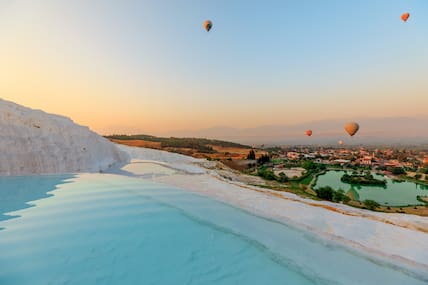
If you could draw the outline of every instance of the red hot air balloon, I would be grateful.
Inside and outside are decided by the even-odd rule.
[[[405,13],[401,15],[401,19],[405,22],[409,19],[410,15],[410,13]]]
[[[312,134],[312,130],[306,130],[306,132],[305,132],[307,136],[311,136]]]

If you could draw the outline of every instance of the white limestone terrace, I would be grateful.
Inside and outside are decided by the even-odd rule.
[[[275,191],[252,186],[239,182],[225,179],[213,168],[203,168],[207,165],[199,159],[152,149],[125,147],[120,148],[128,153],[132,159],[139,161],[153,161],[177,170],[182,170],[171,175],[151,176],[153,181],[177,187],[206,196],[243,209],[261,216],[279,221],[312,232],[329,240],[333,240],[370,257],[374,257],[413,272],[418,272],[428,281],[428,218],[413,215],[382,213],[365,210],[326,201],[317,201],[303,198],[291,193]]]
[[[0,99],[0,175],[18,175],[58,173],[94,172],[110,169],[114,171],[121,167],[110,167],[133,161],[152,161],[180,171],[170,175],[152,176],[152,180],[174,186],[212,198],[246,210],[264,217],[270,218],[314,232],[318,235],[366,253],[370,256],[382,257],[403,268],[420,273],[424,279],[428,281],[428,218],[409,215],[379,213],[367,211],[329,202],[308,200],[289,193],[277,192],[223,179],[216,169],[208,166],[210,162],[181,155],[156,150],[115,145],[87,128],[76,124],[68,118],[31,109]]]
[[[199,159],[188,156],[183,155],[160,150],[145,148],[131,147],[123,145],[116,145],[120,150],[126,153],[130,156],[131,162],[139,162],[141,161],[150,162],[166,166],[180,171],[189,174],[202,174],[206,173],[206,169],[202,168],[199,164],[205,162],[205,159]]]
[[[128,155],[122,152],[111,142],[85,127],[75,124],[71,119],[61,116],[46,113],[40,110],[35,110],[4,100],[0,98],[0,175],[20,175],[89,172],[97,172],[105,170],[114,165],[128,161]]]

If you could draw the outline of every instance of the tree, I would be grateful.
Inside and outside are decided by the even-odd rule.
[[[333,197],[334,190],[331,187],[328,186],[324,187],[323,187],[316,189],[317,198],[318,197],[325,200],[332,201]]]
[[[279,178],[278,181],[282,183],[285,183],[289,181],[289,179],[285,173],[284,172],[280,172],[279,174]]]
[[[344,195],[342,199],[342,201],[345,203],[347,203],[352,199],[346,195]]]
[[[376,208],[380,207],[380,204],[373,200],[364,200],[363,202],[367,209],[371,210],[375,210]]]
[[[302,163],[302,167],[306,170],[311,170],[316,168],[316,166],[314,162],[309,160],[307,160]]]
[[[399,175],[406,174],[406,173],[402,167],[394,167],[391,171],[393,175]]]
[[[256,158],[256,156],[254,150],[250,150],[249,154],[247,155],[247,159],[251,160],[255,160]]]
[[[333,192],[332,201],[337,203],[342,201],[345,196],[344,191],[345,190],[340,189],[338,190]]]
[[[263,164],[269,162],[270,160],[270,156],[267,154],[260,156],[257,161],[259,164]]]
[[[327,168],[325,164],[319,164],[318,166],[320,170],[326,170]]]
[[[260,168],[258,171],[257,175],[267,180],[275,180],[276,178],[275,173],[274,175],[273,171],[272,171],[264,168]]]
[[[415,174],[414,178],[418,180],[423,176],[420,174]]]
[[[276,178],[276,177],[273,172],[269,170],[270,171],[266,171],[265,174],[264,178],[267,180],[275,180]]]

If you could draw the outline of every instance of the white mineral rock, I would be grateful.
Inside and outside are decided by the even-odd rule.
[[[7,101],[0,99],[0,175],[17,175],[51,173],[90,172],[96,172],[104,170],[115,164],[128,161],[128,156],[117,148],[114,144],[85,127],[76,124],[68,118],[57,115],[49,114],[39,110],[35,110]]]

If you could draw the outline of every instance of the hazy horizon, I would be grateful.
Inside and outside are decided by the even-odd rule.
[[[99,1],[45,1],[1,1],[0,6],[0,92],[1,97],[29,107],[67,116],[101,134],[124,133],[141,133],[158,134],[225,126],[238,129],[246,129],[272,125],[296,125],[308,122],[339,118],[345,122],[364,118],[409,117],[425,116],[428,103],[428,88],[425,77],[428,64],[426,28],[428,24],[428,1],[364,0],[356,2],[303,0],[299,1],[265,1],[258,3],[243,1]],[[213,29],[208,33],[203,30],[202,24],[205,19],[213,20]],[[400,14],[410,11],[411,17],[406,23],[400,20]]]
[[[313,121],[295,124],[289,124],[257,126],[250,128],[237,128],[225,126],[216,126],[211,128],[179,130],[175,131],[159,132],[111,133],[106,135],[116,134],[131,135],[144,134],[165,137],[191,137],[217,139],[253,145],[253,144],[286,145],[315,145],[319,144],[328,145],[336,145],[340,139],[347,145],[370,144],[370,145],[423,144],[428,144],[428,116],[424,117],[399,117],[377,118],[358,118],[361,129],[356,136],[350,137],[344,130],[344,120],[339,118],[326,120]],[[311,129],[313,132],[311,137],[307,137],[305,133],[306,129]]]

